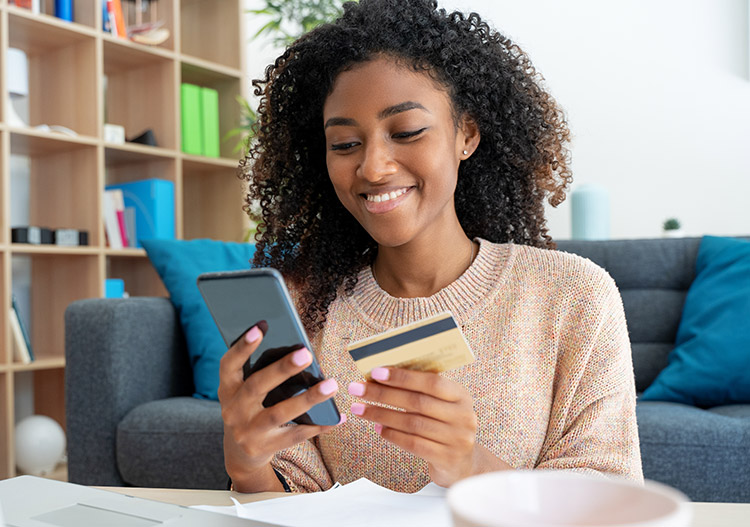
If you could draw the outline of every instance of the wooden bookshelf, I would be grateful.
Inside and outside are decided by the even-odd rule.
[[[158,46],[145,46],[103,32],[101,0],[74,0],[74,22],[65,22],[49,14],[34,14],[6,0],[0,0],[0,251],[0,381],[0,479],[16,476],[14,453],[15,400],[21,375],[33,377],[34,412],[52,417],[65,427],[64,390],[64,310],[74,300],[103,296],[105,278],[122,278],[130,296],[166,295],[166,291],[142,249],[112,249],[107,246],[102,217],[101,196],[105,185],[149,178],[168,179],[175,184],[175,228],[178,239],[209,238],[241,241],[248,223],[241,209],[243,188],[235,173],[240,154],[233,152],[236,143],[222,143],[220,159],[181,153],[180,84],[188,81],[218,90],[221,136],[239,124],[239,107],[234,96],[247,92],[243,55],[242,0],[158,0],[158,18],[170,32],[170,38]],[[37,359],[29,365],[13,362],[12,337],[6,312],[19,279],[13,272],[18,267],[26,268],[32,349]],[[30,225],[54,228],[73,228],[88,231],[89,245],[81,248],[11,243],[12,216],[18,206],[28,211]],[[20,48],[27,54],[29,75],[29,127],[11,126],[7,121],[8,82],[6,68],[8,48]],[[155,133],[158,147],[104,142],[103,123],[123,125],[127,139],[150,129]],[[18,155],[29,161],[28,202],[13,187],[10,159]],[[34,129],[39,124],[62,125],[78,133],[74,136]],[[53,13],[54,0],[42,0],[44,13]]]

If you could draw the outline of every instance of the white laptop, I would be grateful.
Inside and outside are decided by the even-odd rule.
[[[226,527],[277,527],[272,524],[129,496],[115,492],[31,476],[20,476],[15,478],[0,481],[0,503],[6,527],[148,527],[165,525],[169,527],[203,527],[207,526]]]

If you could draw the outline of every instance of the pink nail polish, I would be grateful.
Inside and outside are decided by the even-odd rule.
[[[347,420],[347,415],[342,413],[341,415],[340,413],[340,420],[338,424],[340,425],[345,423]]]
[[[255,326],[249,330],[246,335],[245,338],[248,343],[252,343],[256,341],[262,336],[262,332],[260,330],[257,326]]]
[[[359,397],[363,396],[365,391],[365,387],[363,383],[353,382],[348,385],[348,394]]]
[[[374,424],[374,429],[377,434],[380,435],[382,432],[383,427],[381,424],[377,423]]]
[[[338,389],[338,385],[336,379],[327,379],[320,384],[319,387],[320,392],[324,395],[328,395],[334,392]]]
[[[355,415],[359,416],[363,415],[363,414],[365,410],[365,405],[361,403],[353,403],[351,406],[351,412]]]
[[[310,354],[307,348],[303,347],[292,354],[292,362],[297,366],[302,366],[308,363],[311,359]]]
[[[376,367],[371,372],[371,377],[376,380],[381,381],[387,381],[389,378],[389,369],[381,367]]]

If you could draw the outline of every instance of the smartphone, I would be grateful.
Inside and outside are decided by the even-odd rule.
[[[313,361],[305,370],[290,378],[269,392],[263,403],[266,408],[301,393],[324,379],[307,335],[292,301],[282,276],[277,270],[270,268],[257,268],[245,270],[201,274],[197,280],[197,285],[210,312],[228,348],[232,346],[252,327],[262,320],[268,325],[258,349],[253,353],[243,367],[244,378],[296,350],[305,347],[313,354]],[[337,425],[340,420],[340,414],[332,398],[313,406],[308,412],[292,420],[297,424]]]

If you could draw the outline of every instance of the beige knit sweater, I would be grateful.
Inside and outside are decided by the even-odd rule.
[[[610,275],[587,259],[561,252],[478,240],[480,249],[472,266],[452,284],[428,298],[396,298],[383,291],[375,281],[369,268],[361,272],[353,296],[340,295],[330,306],[326,326],[312,342],[325,375],[336,379],[341,388],[335,399],[341,411],[350,415],[348,422],[323,435],[277,454],[272,464],[297,492],[325,490],[337,481],[343,484],[365,477],[378,484],[400,492],[414,492],[430,482],[426,462],[377,436],[371,423],[350,414],[351,397],[345,389],[350,382],[363,380],[345,348],[347,343],[448,310],[454,315],[475,355],[475,363],[443,374],[470,389],[478,422],[477,441],[514,468],[572,469],[590,473],[619,475],[643,481],[635,413],[635,392],[630,345],[620,295]]]

